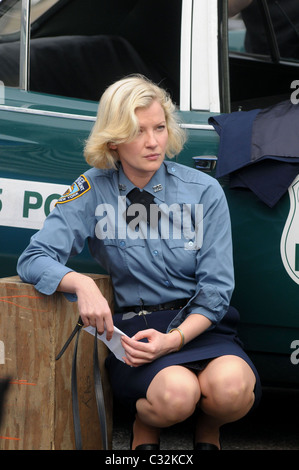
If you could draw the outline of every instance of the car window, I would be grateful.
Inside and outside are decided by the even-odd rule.
[[[259,55],[275,58],[273,52],[274,47],[277,46],[278,59],[283,59],[299,61],[299,13],[298,2],[295,0],[285,0],[281,1],[273,0],[266,0],[267,10],[263,10],[262,3],[257,0],[253,0],[248,7],[243,9],[239,14],[229,20],[230,36],[230,50]]]
[[[0,5],[0,82],[9,87],[20,87],[20,45],[21,29],[22,7],[22,2],[19,0],[1,0]],[[59,0],[31,0],[31,23],[39,19],[45,12],[47,10],[55,4]]]
[[[126,0],[84,0],[65,0],[53,1],[41,0],[32,4],[32,13],[35,6],[43,6],[43,13],[33,17],[31,23],[30,56],[30,69],[29,90],[74,98],[98,101],[105,88],[114,81],[125,75],[136,73],[143,74],[167,88],[175,102],[179,105],[180,43],[181,13],[181,0]],[[8,37],[15,40],[2,42],[0,53],[0,63],[4,54],[9,67],[14,69],[9,78],[0,71],[0,80],[11,86],[17,86],[18,78],[17,70],[19,41],[16,27],[14,34],[12,25]]]
[[[0,4],[0,31],[1,41],[5,40],[9,40],[9,36],[14,34],[18,35],[20,31],[21,13],[21,1],[11,0],[2,0]],[[58,0],[31,0],[31,23],[32,23],[42,16],[46,11],[58,2]]]
[[[298,76],[299,56],[299,9],[297,0],[265,0],[252,0],[247,7],[229,19],[229,51],[231,106],[232,111],[240,109],[246,110],[266,107],[289,98],[291,85]]]
[[[272,0],[268,0],[267,4],[269,11],[269,16],[272,22],[273,34],[276,41],[279,54],[281,58],[292,60],[299,60],[299,13],[298,2],[295,0],[286,0],[280,1]],[[264,23],[265,19],[264,15],[260,10],[258,3],[255,1],[247,8],[243,10],[242,17],[247,30],[245,38],[245,50],[254,53],[271,55],[271,38],[268,37],[269,32],[265,31]]]
[[[0,3],[0,80],[5,86],[18,87],[19,85],[20,50],[20,43],[19,39],[20,35],[21,17],[21,2],[14,2],[5,0]]]

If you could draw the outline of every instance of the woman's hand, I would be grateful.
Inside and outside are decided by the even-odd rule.
[[[135,367],[151,362],[160,357],[168,353],[176,351],[179,347],[181,339],[179,333],[163,334],[154,329],[148,329],[137,332],[132,338],[123,335],[121,341],[127,355],[123,358],[126,364]],[[147,343],[140,340],[147,339]]]
[[[153,329],[148,329],[137,332],[132,338],[126,337],[127,336],[122,337],[122,344],[127,355],[123,358],[126,364],[135,367],[151,362],[163,355],[177,351],[182,346],[182,337],[180,332],[175,328],[168,334],[161,333]],[[210,320],[204,316],[199,314],[190,314],[180,326],[180,330],[183,331],[184,339],[185,344],[205,331],[212,324]],[[145,338],[147,342],[140,341]]]
[[[70,272],[64,276],[64,277],[60,283],[57,290],[64,292],[73,293],[77,294],[79,314],[85,326],[95,326],[99,334],[103,333],[106,328],[106,337],[109,341],[112,337],[114,328],[111,310],[106,299],[102,294],[92,278],[75,272]]]

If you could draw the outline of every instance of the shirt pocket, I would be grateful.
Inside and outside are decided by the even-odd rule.
[[[109,260],[110,266],[110,273],[112,270],[125,271],[131,271],[135,269],[141,264],[145,263],[144,257],[145,249],[145,240],[141,238],[133,239],[128,237],[125,239],[104,239],[103,242],[106,256]]]
[[[119,238],[112,239],[106,238],[102,241],[106,247],[115,247],[119,249],[119,250],[123,250],[130,249],[136,247],[145,247],[145,240],[141,238],[137,238],[135,239],[127,237],[126,239],[117,239]]]
[[[196,241],[193,239],[188,239],[180,238],[178,239],[171,239],[167,240],[167,244],[171,250],[178,249],[183,249],[188,252],[195,255],[197,251]]]
[[[167,244],[168,248],[166,257],[168,265],[168,271],[171,273],[175,273],[176,276],[180,276],[183,278],[190,277],[194,278],[194,276],[196,265],[196,255],[198,251],[195,249],[195,244],[194,240],[187,240],[182,238],[180,239],[171,239],[167,240]]]

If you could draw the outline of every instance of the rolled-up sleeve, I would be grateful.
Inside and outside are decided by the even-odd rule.
[[[85,241],[88,236],[88,223],[82,223],[88,219],[75,216],[78,209],[78,203],[74,202],[68,202],[69,206],[61,208],[59,205],[53,210],[47,218],[42,229],[31,237],[29,245],[19,258],[17,266],[17,271],[20,277],[23,281],[34,285],[39,292],[49,295],[55,292],[60,282],[65,275],[73,270],[65,265],[69,258],[81,252],[84,247]]]

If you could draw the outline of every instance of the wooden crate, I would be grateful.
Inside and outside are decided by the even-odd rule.
[[[48,296],[38,293],[32,285],[21,282],[18,276],[0,279],[0,378],[10,376],[10,385],[5,398],[4,413],[0,429],[0,450],[75,450],[72,412],[71,383],[71,366],[75,340],[73,340],[63,356],[56,362],[55,358],[76,324],[78,318],[77,303],[67,301],[63,294],[58,293]],[[78,390],[80,409],[83,448],[87,450],[101,449],[101,434],[95,399],[93,381],[93,346],[94,336],[82,331],[80,335],[77,363]],[[108,431],[108,440],[111,449],[112,435],[112,396],[104,365],[104,360],[107,354],[107,348],[102,342],[98,341],[99,356],[105,397]],[[113,295],[109,276],[91,275],[110,304],[113,309]]]

